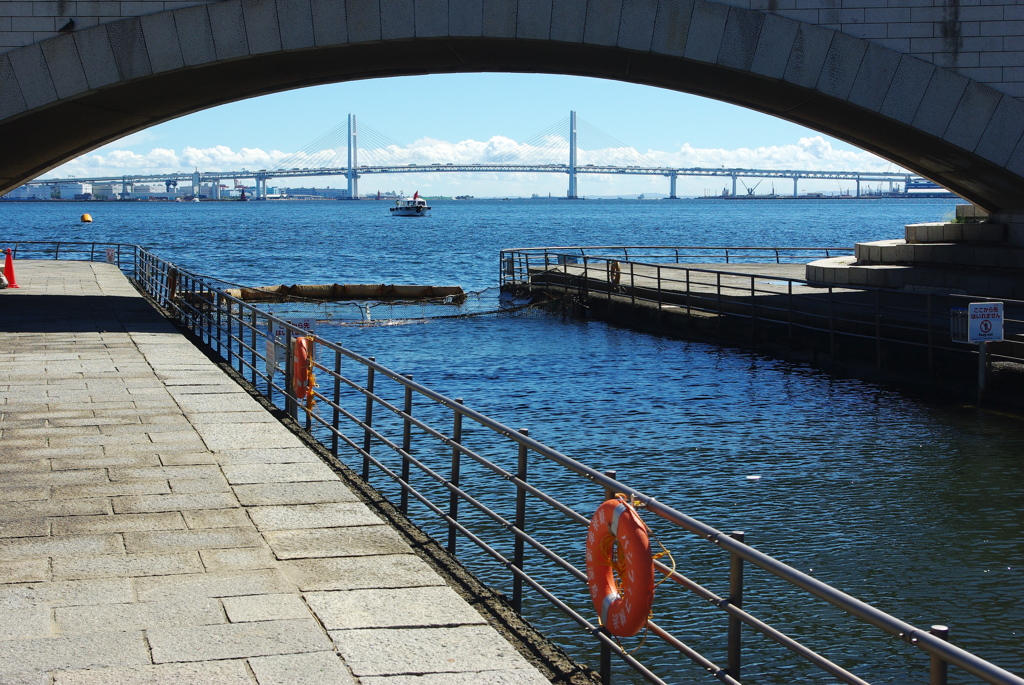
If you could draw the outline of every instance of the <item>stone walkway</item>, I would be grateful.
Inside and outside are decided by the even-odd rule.
[[[218,683],[282,683],[424,685],[476,683],[539,685],[549,682],[529,664],[388,527],[358,500],[320,459],[154,311],[114,266],[81,262],[18,262],[15,269],[20,289],[0,291],[0,684]]]

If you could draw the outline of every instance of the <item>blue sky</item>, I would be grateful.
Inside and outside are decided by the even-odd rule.
[[[203,171],[243,168],[271,168],[278,159],[300,149],[321,134],[344,122],[350,111],[364,124],[410,148],[429,147],[433,156],[451,154],[453,159],[471,161],[490,140],[505,146],[518,144],[566,117],[573,108],[584,121],[660,165],[883,170],[896,167],[854,147],[789,122],[724,103],[677,92],[613,81],[567,76],[520,74],[459,74],[376,79],[315,87],[275,94],[217,107],[150,128],[92,152],[48,174],[85,176],[184,170],[196,165]],[[378,176],[364,181],[362,190],[419,187],[425,192],[437,194],[469,193],[477,196],[564,192],[565,176],[518,177],[482,175],[420,174],[416,179]],[[595,195],[641,192],[667,192],[667,181],[657,178],[587,177],[581,181],[580,193]],[[721,181],[698,179],[680,183],[680,193],[699,194]],[[316,181],[317,185],[343,185],[341,178]]]

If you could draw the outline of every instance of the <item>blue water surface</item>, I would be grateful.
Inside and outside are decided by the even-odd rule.
[[[956,643],[1017,672],[1024,671],[1024,424],[1019,417],[987,412],[729,348],[664,338],[536,311],[396,326],[331,329],[345,345],[492,416],[598,469],[617,469],[619,478],[722,530],[745,530],[752,545],[920,627],[947,623]],[[113,203],[0,203],[0,244],[14,240],[86,240],[136,242],[193,271],[248,284],[347,282],[457,284],[474,291],[497,285],[499,249],[543,245],[852,246],[854,242],[901,237],[903,224],[943,219],[953,213],[953,200],[604,201],[434,201],[432,217],[406,220],[389,217],[385,202]],[[927,657],[797,596],[769,578],[750,572],[745,605],[873,683],[924,682]],[[724,621],[696,599],[662,588],[655,618],[724,665]],[[835,683],[834,679],[789,661],[750,633],[744,683]],[[556,641],[593,666],[596,662],[570,624],[540,599],[531,598],[523,613]],[[657,525],[684,571],[691,565],[716,592],[727,592],[726,567]],[[538,481],[585,512],[597,504],[601,495],[565,481],[558,472],[537,464]],[[641,650],[670,682],[705,682],[700,670],[671,659],[650,640]],[[506,575],[479,555],[466,557],[484,579],[507,592]],[[558,549],[582,566],[580,539],[568,536]],[[581,588],[538,572],[578,596]],[[426,529],[443,538],[443,528],[425,521]],[[92,213],[94,224],[79,223],[82,212]],[[538,511],[535,526],[549,525]],[[954,672],[952,682],[972,682]]]

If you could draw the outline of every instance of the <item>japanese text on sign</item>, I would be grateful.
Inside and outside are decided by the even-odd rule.
[[[1003,340],[1003,302],[987,302],[985,303],[972,303],[968,305],[969,327],[969,342],[978,342],[999,341]]]

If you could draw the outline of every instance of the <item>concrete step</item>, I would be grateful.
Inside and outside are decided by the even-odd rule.
[[[857,244],[855,250],[857,264],[932,266],[938,266],[973,269],[1024,269],[1024,249],[1002,243],[988,244],[949,242],[912,243],[907,240],[884,240]]]
[[[930,290],[1016,299],[1024,299],[1024,281],[1017,272],[1005,269],[975,269],[961,268],[955,269],[932,266],[911,266],[899,264],[864,264],[853,261],[853,257],[839,257],[810,262],[806,268],[806,279],[813,283],[843,286],[860,286],[915,290]]]
[[[915,244],[956,242],[961,243],[990,243],[1003,244],[1014,247],[1024,247],[1024,225],[1015,224],[1011,225],[991,222],[975,223],[954,223],[932,222],[905,225],[905,238],[908,243]]]
[[[905,238],[907,243],[915,244],[930,243],[970,242],[1006,242],[1008,235],[1008,228],[1005,224],[993,223],[954,223],[930,222],[905,225]]]

